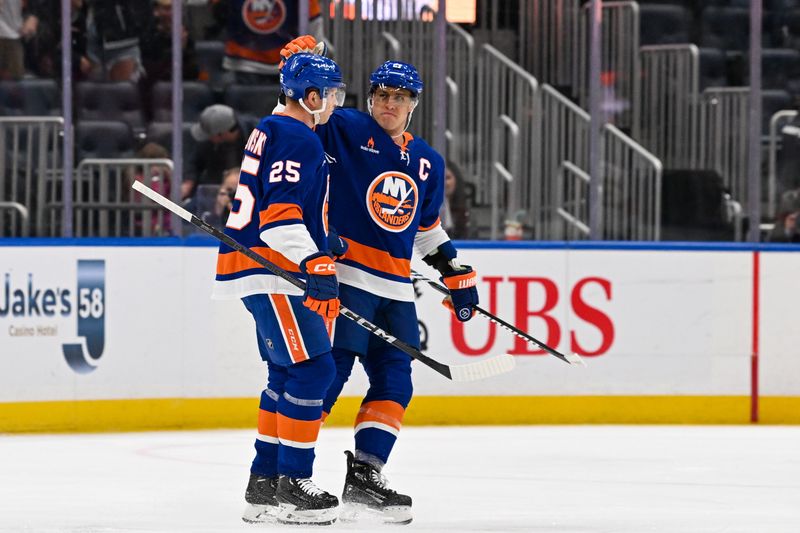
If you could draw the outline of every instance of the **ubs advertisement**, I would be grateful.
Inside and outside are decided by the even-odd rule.
[[[425,354],[451,365],[508,352],[517,358],[517,368],[511,373],[480,382],[454,384],[421,364],[414,364],[415,395],[750,395],[754,320],[759,322],[762,394],[800,396],[800,333],[788,311],[800,296],[795,277],[800,268],[800,253],[762,253],[759,307],[753,299],[753,251],[501,249],[464,248],[458,256],[478,271],[481,306],[558,350],[584,355],[588,368],[570,367],[480,316],[461,324],[441,305],[441,295],[422,282],[416,282],[418,320]],[[212,247],[147,246],[124,247],[82,246],[46,247],[0,246],[0,398],[2,402],[76,399],[257,397],[267,374],[257,352],[254,323],[240,302],[209,300],[217,250]],[[367,387],[363,372],[357,365],[343,394],[359,397]],[[425,263],[414,261],[413,268],[432,278],[439,278]]]

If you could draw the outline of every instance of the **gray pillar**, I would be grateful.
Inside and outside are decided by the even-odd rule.
[[[761,68],[761,60],[762,50],[761,46],[762,32],[762,0],[751,0],[750,17],[750,85],[748,160],[748,214],[750,222],[747,241],[754,242],[760,242],[761,202],[761,127],[762,119]]]
[[[182,104],[183,97],[182,70],[182,0],[174,0],[172,6],[172,106],[173,110],[172,117],[172,149],[173,169],[171,181],[171,199],[176,203],[181,204],[181,184],[183,180],[183,168],[182,125],[183,121]],[[175,235],[182,235],[181,219],[175,213],[171,215],[171,227]]]
[[[63,237],[73,237],[73,176],[74,158],[72,94],[71,19],[71,0],[61,0],[62,84],[62,108],[64,124],[63,151],[63,183],[62,190],[63,196],[62,233]]]
[[[446,37],[447,26],[446,13],[446,0],[439,0],[439,5],[434,24],[435,37],[434,42],[434,57],[433,94],[434,115],[433,148],[446,159],[447,155],[446,133],[447,117],[447,92],[446,82],[447,70]]]
[[[591,0],[590,55],[590,85],[589,89],[590,107],[589,156],[590,191],[589,219],[590,233],[590,239],[595,240],[601,239],[603,234],[602,219],[602,199],[603,195],[602,170],[601,135],[604,122],[604,117],[601,107],[601,86],[600,82],[602,54],[601,45],[602,15],[602,0]]]

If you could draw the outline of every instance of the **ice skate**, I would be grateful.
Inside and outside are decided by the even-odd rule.
[[[266,477],[251,473],[246,490],[245,497],[247,505],[243,513],[242,518],[245,522],[251,523],[274,522],[276,519],[278,508],[278,503],[275,497],[278,479],[277,477]]]
[[[287,524],[320,525],[329,525],[336,521],[338,513],[338,498],[318,488],[309,478],[301,479],[281,476],[277,485],[276,498],[279,505],[277,516],[278,522]]]
[[[356,461],[352,453],[346,450],[347,462],[347,472],[342,499],[343,510],[339,517],[344,521],[352,521],[364,519],[377,519],[385,523],[400,524],[409,524],[413,518],[411,512],[412,500],[410,496],[400,494],[388,488],[387,480],[379,471],[369,464]]]

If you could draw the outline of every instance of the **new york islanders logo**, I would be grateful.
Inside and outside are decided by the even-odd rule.
[[[410,226],[414,218],[419,197],[416,183],[408,175],[398,172],[385,172],[376,177],[368,188],[366,197],[367,207],[374,222],[387,231],[398,233],[403,231]]]
[[[256,33],[263,34],[271,34],[280,28],[286,19],[287,11],[283,0],[247,0],[243,3],[242,10],[242,19],[250,30]]]

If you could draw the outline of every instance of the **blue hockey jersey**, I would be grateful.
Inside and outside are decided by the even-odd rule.
[[[298,265],[304,258],[321,250],[327,250],[327,202],[329,174],[321,142],[309,127],[296,119],[282,115],[272,115],[263,119],[252,132],[245,147],[239,180],[232,210],[227,221],[225,233],[278,266],[300,277]],[[213,296],[218,299],[237,298],[258,293],[276,293],[301,295],[302,291],[273,274],[239,252],[222,243],[219,249],[216,278]]]
[[[330,164],[331,182],[329,216],[330,224],[349,245],[348,253],[337,265],[337,276],[340,282],[389,298],[405,301],[414,301],[414,292],[410,279],[411,259],[415,244],[420,254],[426,255],[449,239],[439,223],[439,211],[443,201],[444,159],[423,140],[405,132],[403,146],[398,146],[370,115],[354,109],[340,109],[335,111],[327,124],[318,126],[316,131],[322,141]]]

